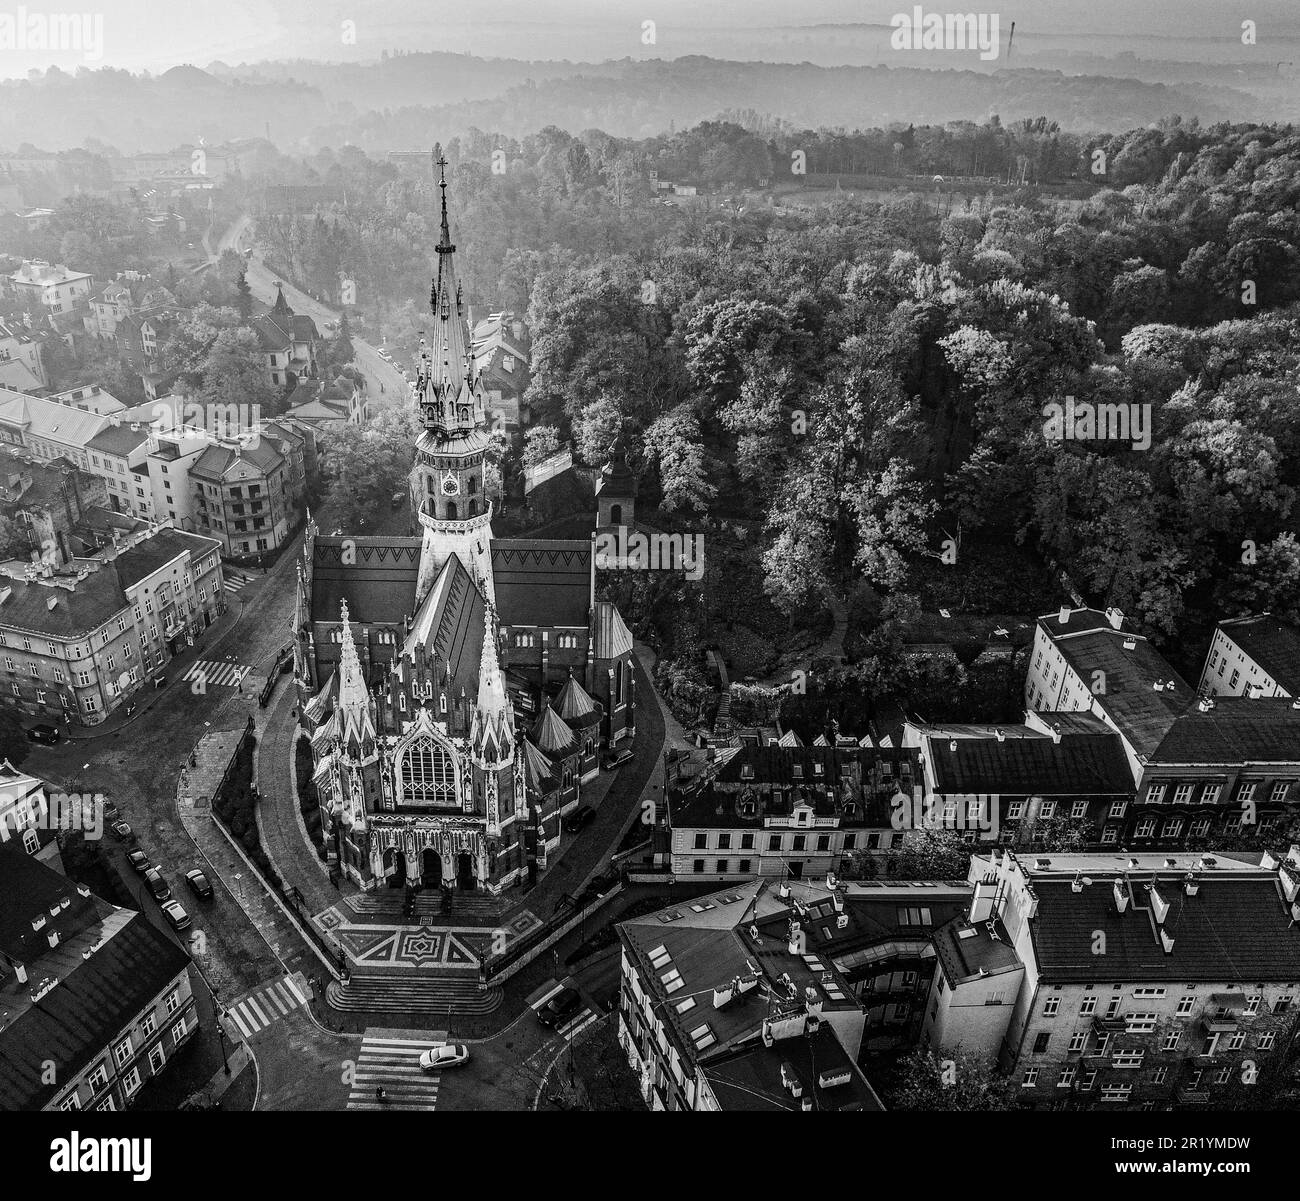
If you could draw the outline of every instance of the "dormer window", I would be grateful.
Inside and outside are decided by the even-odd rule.
[[[817,777],[823,775],[823,764],[817,762],[814,766],[814,773]]]
[[[792,767],[792,778],[799,779],[803,778],[803,769],[801,764],[794,764]]]
[[[754,771],[752,765],[748,764],[744,764],[741,768],[741,779],[754,779]]]

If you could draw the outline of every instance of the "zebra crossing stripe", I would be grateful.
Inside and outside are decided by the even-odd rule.
[[[220,662],[197,660],[183,676],[183,682],[189,682],[202,675],[204,686],[239,686],[251,670],[251,666],[228,661]]]
[[[584,1018],[579,1024],[564,1031],[563,1036],[567,1041],[571,1041],[580,1033],[598,1020],[597,1014],[587,1011]]]
[[[271,1020],[266,1017],[262,1010],[258,1005],[255,997],[249,996],[244,1003],[256,1014],[263,1026],[269,1025]]]
[[[235,1024],[245,1039],[250,1038],[252,1031],[245,1024],[241,1017],[238,1006],[227,1010],[227,1014]]]
[[[264,991],[263,998],[268,1004],[268,1009],[272,1005],[274,1005],[280,1016],[285,1016],[289,1011],[274,987]]]

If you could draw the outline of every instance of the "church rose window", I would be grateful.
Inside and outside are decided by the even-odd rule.
[[[422,735],[411,743],[404,751],[397,765],[401,784],[402,803],[412,805],[457,805],[455,762],[446,748],[429,735]]]

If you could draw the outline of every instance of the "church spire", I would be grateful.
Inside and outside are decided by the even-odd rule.
[[[439,255],[452,254],[455,250],[455,245],[451,242],[446,193],[447,185],[445,169],[448,164],[440,145],[435,144],[434,151],[437,156],[433,165],[439,169],[439,186],[441,193],[441,235],[436,250]]]
[[[350,627],[348,607],[345,598],[341,603],[342,627],[337,710],[340,718],[339,735],[347,751],[354,756],[368,754],[374,743],[375,729],[370,710],[370,701],[364,675]]]
[[[509,759],[513,748],[511,734],[512,710],[507,698],[497,650],[498,622],[494,604],[488,599],[484,614],[484,633],[479,673],[477,702],[475,710],[472,738],[475,753],[481,760],[495,762]]]

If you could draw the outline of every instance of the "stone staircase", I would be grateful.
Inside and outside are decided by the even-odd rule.
[[[396,974],[372,975],[354,973],[345,983],[331,982],[326,989],[327,1001],[333,1009],[348,1012],[382,1012],[399,1013],[485,1015],[494,1011],[503,1003],[504,995],[500,987],[481,988],[476,977],[464,979],[427,976],[404,978]]]

